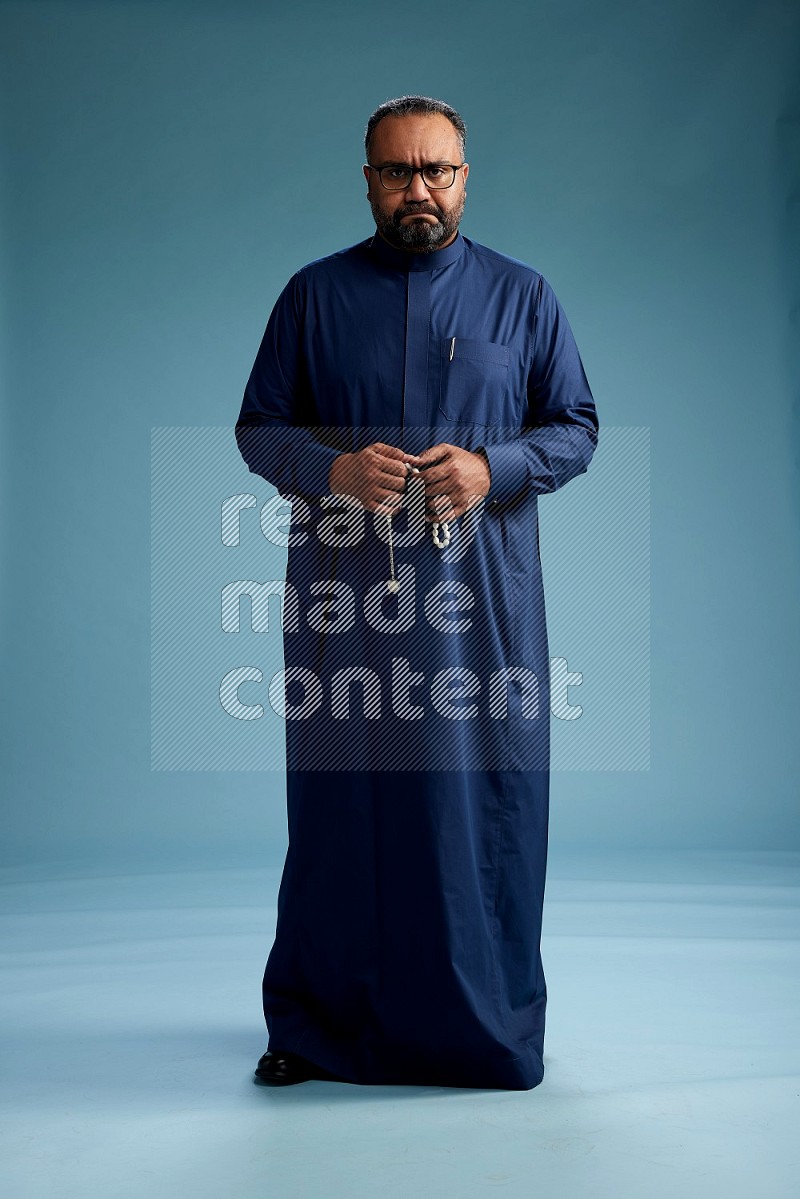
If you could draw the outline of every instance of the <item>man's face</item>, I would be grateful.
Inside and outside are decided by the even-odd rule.
[[[405,190],[391,191],[384,188],[376,171],[363,167],[368,184],[368,197],[379,234],[389,243],[399,248],[417,252],[428,252],[442,248],[454,240],[463,212],[466,192],[465,183],[469,168],[466,164],[457,174],[451,187],[444,189],[429,189],[418,172]],[[369,160],[374,167],[402,164],[419,167],[435,163],[459,164],[462,160],[458,135],[449,120],[439,113],[430,115],[387,116],[377,125],[372,137]]]

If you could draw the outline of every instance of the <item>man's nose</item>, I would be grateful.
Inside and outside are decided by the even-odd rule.
[[[423,201],[430,198],[428,189],[423,179],[421,172],[415,172],[406,190],[407,197],[413,201]]]

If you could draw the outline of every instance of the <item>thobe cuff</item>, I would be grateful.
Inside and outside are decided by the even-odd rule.
[[[240,421],[236,427],[236,437],[240,451],[251,472],[258,474],[270,481],[283,496],[296,495],[312,499],[330,495],[329,474],[333,462],[343,451],[326,444],[314,436],[310,430],[280,422],[249,425]]]
[[[491,474],[490,488],[486,497],[487,504],[502,503],[513,499],[523,492],[526,483],[527,469],[523,449],[518,439],[491,445],[478,447],[488,460]]]

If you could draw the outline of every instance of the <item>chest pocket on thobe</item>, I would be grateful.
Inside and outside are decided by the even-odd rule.
[[[502,424],[507,415],[505,398],[508,389],[510,352],[508,346],[498,343],[457,337],[444,340],[441,345],[441,365],[439,409],[448,420],[461,423],[487,425]]]

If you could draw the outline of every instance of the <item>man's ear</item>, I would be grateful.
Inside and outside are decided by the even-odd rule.
[[[469,164],[464,162],[463,171],[463,179],[465,183],[469,173]]]
[[[369,189],[370,179],[370,171],[368,166],[363,165],[362,169],[367,183]]]

